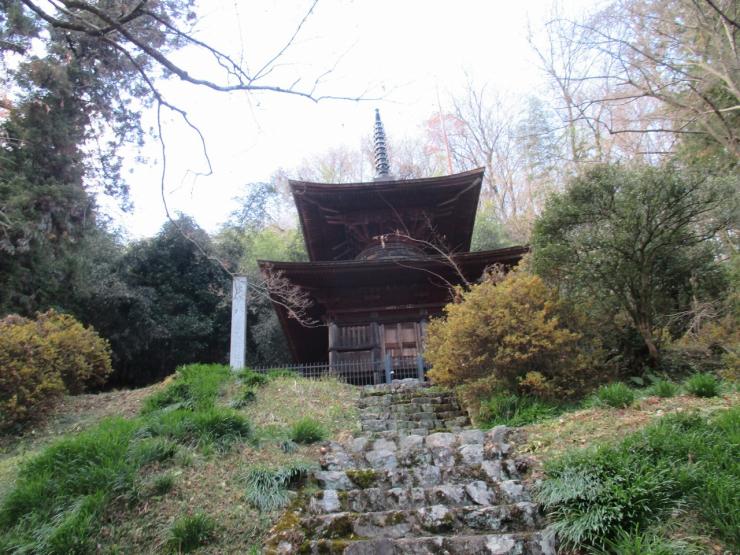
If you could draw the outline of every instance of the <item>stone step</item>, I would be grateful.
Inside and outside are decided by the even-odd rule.
[[[482,481],[491,486],[497,486],[518,502],[531,500],[520,483],[521,475],[514,461],[485,461],[478,465],[458,465],[446,468],[430,465],[423,465],[413,468],[396,468],[389,470],[359,469],[341,470],[324,470],[315,472],[315,477],[321,489],[330,489],[345,491],[374,487],[383,488],[411,488],[420,487],[424,488],[445,485],[463,485],[473,481]]]
[[[528,533],[442,536],[430,536],[395,539],[383,538],[361,541],[331,540],[317,540],[305,542],[301,549],[301,553],[316,554],[369,555],[430,555],[435,554],[458,555],[556,555],[555,542],[544,532]]]
[[[434,404],[441,403],[455,403],[456,399],[454,395],[449,393],[431,392],[417,392],[413,393],[373,395],[361,397],[358,401],[358,407],[363,408],[370,406],[412,403],[430,403]]]
[[[434,505],[443,504],[449,507],[472,505],[485,506],[499,504],[510,504],[520,502],[525,498],[520,489],[521,484],[517,482],[506,483],[503,488],[499,483],[492,484],[481,480],[475,480],[465,483],[429,487],[399,488],[391,488],[369,487],[341,492],[331,489],[319,491],[310,498],[308,508],[312,514],[324,514],[336,512],[367,512],[414,509]]]
[[[360,421],[371,420],[390,420],[394,419],[413,420],[426,420],[435,419],[444,420],[467,415],[459,409],[452,409],[450,410],[433,410],[413,412],[380,411],[376,413],[368,413],[360,415]]]
[[[447,419],[427,421],[423,420],[387,419],[369,419],[361,422],[361,426],[364,431],[376,432],[380,431],[399,430],[426,429],[429,431],[457,428],[461,429],[469,424],[468,417],[463,415]]]
[[[447,406],[456,407],[460,406],[455,399],[451,397],[422,397],[401,401],[395,403],[391,402],[379,401],[371,403],[360,403],[360,411],[380,410],[392,408],[399,410],[410,410],[414,408],[421,407],[439,408]]]
[[[300,519],[300,525],[307,536],[313,539],[336,539],[357,537],[370,538],[401,538],[434,534],[464,534],[472,532],[493,532],[497,533],[527,531],[543,525],[544,520],[536,504],[524,502],[508,505],[450,507],[440,504],[407,510],[396,510],[372,512],[344,512],[310,516]]]

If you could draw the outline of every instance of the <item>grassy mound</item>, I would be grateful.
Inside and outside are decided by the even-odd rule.
[[[590,547],[598,551],[625,553],[641,542],[651,542],[658,547],[672,553],[681,553],[692,549],[682,541],[674,543],[669,534],[661,534],[678,510],[689,511],[698,517],[706,534],[721,539],[733,552],[740,547],[740,407],[734,407],[711,418],[704,418],[696,414],[678,414],[665,417],[637,433],[630,435],[616,445],[599,447],[568,454],[546,465],[547,478],[539,488],[538,497],[554,521],[553,528],[567,547]]]
[[[252,372],[233,375],[227,367],[216,365],[192,365],[180,368],[175,376],[142,395],[135,393],[136,403],[121,412],[130,418],[85,419],[85,431],[57,439],[50,444],[26,442],[34,454],[6,458],[14,464],[21,460],[20,471],[6,474],[0,492],[0,553],[90,553],[100,550],[104,552],[183,552],[194,549],[202,553],[251,552],[274,522],[290,488],[296,487],[318,456],[319,446],[298,444],[289,440],[295,428],[303,440],[333,437],[357,426],[353,405],[357,389],[333,380],[312,381],[286,372],[255,378]],[[85,406],[100,416],[113,411],[96,410],[93,396],[85,396]],[[100,394],[100,402],[107,402],[112,394]]]

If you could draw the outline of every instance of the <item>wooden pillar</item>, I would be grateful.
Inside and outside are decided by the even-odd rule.
[[[230,351],[230,365],[233,371],[245,368],[246,348],[247,316],[247,276],[234,276],[232,286],[232,311],[231,328]]]

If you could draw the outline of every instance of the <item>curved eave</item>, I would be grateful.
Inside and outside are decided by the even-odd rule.
[[[347,239],[341,227],[327,223],[326,218],[337,214],[360,213],[364,211],[411,208],[428,210],[432,213],[446,214],[435,219],[434,224],[437,232],[445,237],[450,248],[459,251],[469,250],[482,179],[485,169],[479,168],[474,170],[446,176],[403,180],[334,184],[290,180],[290,185],[297,210],[309,258],[314,261],[331,260],[335,258],[337,246]]]
[[[407,188],[418,186],[427,188],[442,185],[468,184],[475,179],[482,179],[486,168],[478,168],[455,174],[434,177],[399,180],[388,180],[364,182],[342,183],[326,183],[298,180],[289,180],[289,184],[293,192],[297,191],[333,192],[346,190],[357,191],[393,191],[400,187]]]
[[[391,260],[314,262],[285,262],[258,260],[262,273],[269,269],[280,272],[292,283],[303,288],[314,298],[317,292],[336,291],[378,285],[393,285],[421,287],[442,287],[446,289],[446,284],[440,279],[436,286],[431,283],[438,275],[449,283],[461,283],[458,274],[443,257],[435,257],[422,260]],[[295,362],[310,362],[317,358],[317,353],[326,352],[327,334],[325,327],[307,328],[288,315],[287,310],[272,300]],[[528,247],[519,246],[508,248],[455,255],[455,262],[468,281],[476,281],[486,267],[497,263],[509,266],[516,265],[527,251]],[[310,316],[320,322],[325,315],[325,307],[316,302],[310,310]],[[440,300],[440,308],[445,301]]]

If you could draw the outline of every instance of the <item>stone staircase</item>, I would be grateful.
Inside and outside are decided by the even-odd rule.
[[[267,553],[340,553],[352,555],[389,554],[519,554],[546,555],[555,553],[554,543],[543,530],[544,520],[520,479],[526,468],[523,462],[510,457],[506,427],[497,427],[486,433],[469,427],[469,420],[450,393],[426,387],[415,380],[405,380],[388,385],[365,388],[359,402],[362,433],[346,444],[329,443],[315,477],[321,490],[311,495],[300,509],[290,512],[274,529],[265,546]]]

